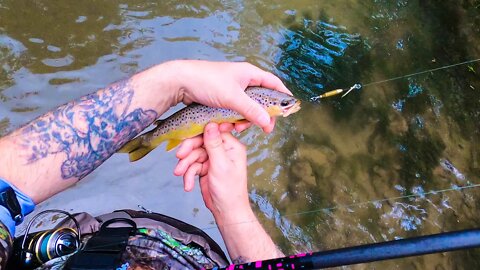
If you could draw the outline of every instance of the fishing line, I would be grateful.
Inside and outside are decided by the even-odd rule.
[[[414,73],[401,76],[374,82],[368,83],[363,85],[363,87],[387,82],[401,79],[405,78],[419,75],[440,70],[451,68],[453,67],[462,65],[476,62],[480,61],[480,57],[479,59],[470,60],[454,64],[444,66],[427,70]]]
[[[425,198],[431,195],[439,195],[447,192],[454,191],[460,191],[473,188],[480,187],[480,184],[470,184],[465,186],[458,186],[450,188],[438,190],[434,190],[426,192],[407,195],[388,198],[385,198],[356,203],[349,204],[343,205],[338,205],[330,207],[322,208],[314,210],[298,212],[294,213],[281,215],[283,217],[287,217],[298,216],[308,214],[313,214],[323,212],[327,212],[342,208],[347,209],[357,207],[364,205],[381,203],[391,201],[395,201],[403,199],[415,198],[416,197]],[[244,221],[236,223],[226,224],[223,226],[231,226],[250,223],[256,221],[254,220],[250,221]],[[200,228],[203,230],[214,229],[219,226],[211,226],[209,227]]]
[[[479,62],[480,58],[475,59],[457,63],[443,66],[422,71],[404,75],[387,79],[371,82],[363,85],[358,83],[354,85],[348,89],[336,89],[311,98],[310,101],[316,101],[322,98],[324,98],[337,95],[341,93],[346,92],[342,95],[342,99],[344,97],[353,90],[362,88],[374,85],[393,81],[402,79],[419,75],[427,73],[435,72],[441,70],[472,63]]]
[[[347,208],[345,209],[356,207],[363,205],[379,203],[390,201],[394,201],[404,199],[412,198],[416,197],[425,198],[430,195],[437,195],[448,192],[453,191],[459,191],[472,188],[480,187],[480,184],[471,184],[473,185],[462,186],[458,186],[446,189],[438,190],[434,190],[427,192],[394,197],[368,201],[365,202],[355,203],[344,205],[338,205],[330,207],[315,210],[300,212],[289,214],[283,216],[293,216],[307,214],[322,212],[330,211],[343,208]]]

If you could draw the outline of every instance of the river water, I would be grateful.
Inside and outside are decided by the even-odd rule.
[[[59,105],[160,62],[179,58],[231,61],[248,61],[278,75],[303,102],[302,111],[285,119],[279,119],[275,132],[267,136],[254,127],[239,137],[248,146],[250,199],[258,217],[281,248],[287,253],[323,250],[476,227],[479,222],[480,146],[480,65],[476,62],[384,82],[380,81],[480,58],[480,4],[479,0],[439,1],[334,0],[204,1],[102,1],[0,0],[0,136]],[[52,208],[100,214],[120,208],[147,209],[176,217],[204,229],[218,242],[222,241],[210,214],[203,204],[198,187],[191,193],[183,193],[182,180],[171,173],[176,163],[174,154],[157,149],[139,162],[130,164],[125,155],[115,155],[97,170],[75,186],[38,206],[37,211]],[[348,267],[344,269],[479,269],[479,251],[471,250]],[[310,103],[310,98],[330,90],[351,87],[355,82],[365,85],[344,98],[336,97]]]

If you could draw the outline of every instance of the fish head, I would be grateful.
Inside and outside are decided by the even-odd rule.
[[[278,116],[282,116],[287,117],[287,116],[296,112],[301,108],[300,106],[301,102],[295,97],[285,93],[274,90],[261,87],[249,87],[246,91],[247,95],[249,96],[265,108],[269,114],[269,115],[273,117]]]

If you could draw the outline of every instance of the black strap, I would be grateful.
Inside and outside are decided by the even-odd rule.
[[[121,266],[121,256],[127,246],[129,237],[134,234],[137,229],[136,223],[132,220],[123,218],[117,218],[107,221],[101,226],[100,230],[93,235],[88,241],[84,248],[80,250],[69,258],[64,269],[73,270],[87,269],[94,270],[92,269],[98,270],[115,269]],[[114,223],[126,223],[130,225],[129,227],[123,227],[113,228],[107,227]]]
[[[23,217],[18,199],[15,192],[12,187],[7,187],[4,191],[0,192],[0,205],[4,206],[9,212],[13,220],[15,221],[16,225],[18,225],[23,221]]]

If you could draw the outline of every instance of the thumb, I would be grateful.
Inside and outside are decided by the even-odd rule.
[[[266,110],[258,103],[252,99],[244,92],[237,97],[236,96],[236,101],[232,105],[232,109],[236,111],[246,118],[248,121],[252,122],[263,129],[267,128],[270,124],[270,117]]]
[[[223,145],[223,140],[221,136],[218,124],[214,123],[210,123],[205,127],[204,134],[204,145],[208,155],[211,165],[220,163],[226,160],[226,154]]]

